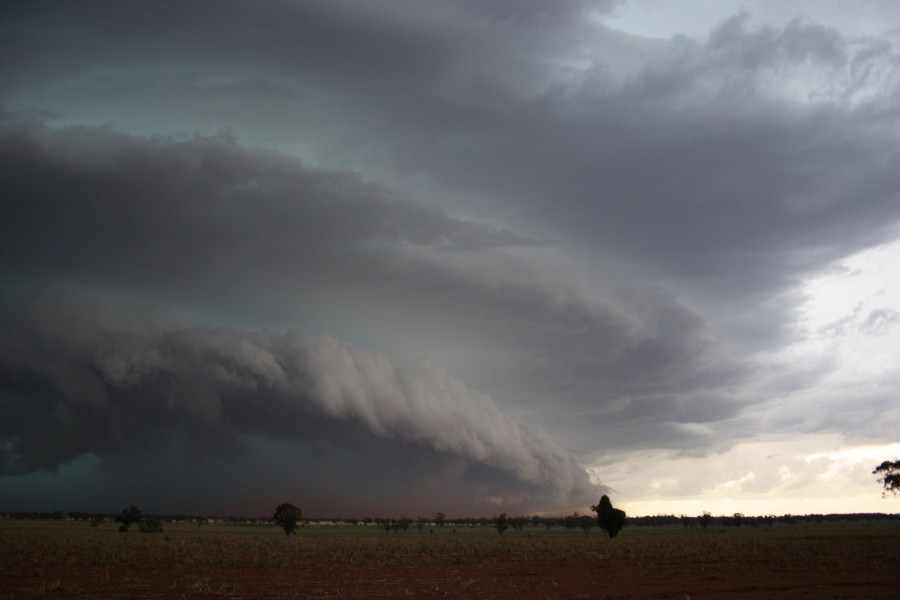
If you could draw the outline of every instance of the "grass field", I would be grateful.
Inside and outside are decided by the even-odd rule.
[[[366,526],[305,526],[288,539],[276,526],[165,524],[163,534],[119,533],[111,522],[94,529],[84,522],[0,521],[0,600],[49,597],[113,598],[173,598],[196,597],[245,598],[358,598],[411,597],[500,598],[523,597],[556,598],[652,597],[664,598],[793,597],[892,598],[900,556],[900,525],[881,522],[776,525],[771,529],[729,528],[703,531],[670,527],[626,527],[617,539],[608,539],[602,532],[531,527],[499,535],[492,527],[447,527],[394,533]]]

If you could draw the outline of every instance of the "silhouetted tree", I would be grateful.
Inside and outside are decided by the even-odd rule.
[[[444,526],[446,519],[445,513],[441,512],[437,512],[434,517],[434,521],[436,525],[440,528]]]
[[[873,470],[872,474],[883,475],[877,481],[883,485],[882,497],[886,497],[887,491],[895,495],[900,488],[900,460],[894,461],[884,461]]]
[[[135,505],[122,510],[118,517],[116,518],[116,522],[121,524],[120,525],[119,531],[124,533],[128,531],[131,525],[140,521],[141,517],[141,512]]]
[[[498,516],[493,519],[494,526],[501,536],[508,527],[508,521],[507,514],[504,512]]]
[[[595,506],[591,506],[591,510],[597,512],[597,521],[602,530],[607,532],[610,538],[616,537],[619,531],[624,527],[626,516],[625,512],[621,510],[613,508],[612,504],[607,495],[603,495],[600,500],[599,504]]]
[[[284,530],[286,537],[295,532],[298,527],[299,522],[302,517],[302,510],[290,503],[283,503],[277,507],[273,517],[275,523]]]

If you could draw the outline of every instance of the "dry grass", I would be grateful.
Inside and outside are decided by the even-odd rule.
[[[165,584],[172,597],[195,596],[239,597],[242,586],[233,579],[238,572],[267,573],[264,592],[275,597],[299,597],[298,582],[303,582],[306,597],[375,597],[382,588],[399,593],[420,573],[430,573],[415,593],[439,596],[491,585],[527,596],[550,585],[545,577],[530,576],[532,569],[577,565],[600,572],[609,564],[622,563],[663,573],[726,573],[751,567],[773,573],[801,570],[840,573],[862,568],[893,572],[900,559],[900,527],[840,525],[784,527],[772,530],[686,531],[676,528],[631,528],[612,541],[596,530],[586,537],[581,531],[531,529],[499,535],[491,528],[395,533],[364,527],[305,527],[288,539],[276,527],[202,527],[167,523],[164,534],[119,533],[109,524],[94,530],[84,523],[50,524],[0,522],[0,600],[53,596],[94,597],[82,588],[119,590],[123,597],[152,596],[148,586]]]

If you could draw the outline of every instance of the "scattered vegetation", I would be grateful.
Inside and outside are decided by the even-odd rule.
[[[859,513],[745,516],[741,513],[714,516],[707,511],[698,516],[666,514],[634,517],[626,516],[625,526],[640,528],[661,528],[675,526],[688,530],[698,529],[720,530],[740,527],[756,530],[770,530],[776,525],[791,525],[871,522],[900,523],[900,514],[880,513]],[[495,527],[495,518],[479,517],[449,518],[445,516],[440,526],[436,520],[419,519],[415,521],[407,519],[359,518],[326,518],[305,520],[310,523],[349,526],[376,526],[384,528],[385,523],[406,521],[418,531],[457,530],[465,530]],[[0,521],[33,521],[83,523],[102,531],[108,522],[122,523],[117,519],[122,515],[73,511],[21,511],[0,513]],[[278,525],[272,517],[222,516],[198,516],[181,514],[151,516],[167,527],[171,524],[191,524],[195,531],[224,525],[241,526],[269,526]],[[539,528],[549,531],[582,529],[586,519],[597,525],[596,518],[576,513],[568,516],[507,516],[507,525],[517,531],[523,530],[532,535]],[[390,531],[404,531],[399,527]]]
[[[143,516],[139,508],[134,505],[122,510],[115,520],[115,522],[120,524],[118,532],[127,533],[132,525],[137,524],[140,533],[158,533],[163,531],[161,519],[157,517]],[[96,528],[106,519],[96,516],[90,518],[91,526]]]

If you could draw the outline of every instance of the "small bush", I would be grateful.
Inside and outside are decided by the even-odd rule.
[[[139,523],[139,531],[142,533],[159,533],[163,531],[162,525],[159,519],[150,517],[142,519]]]

